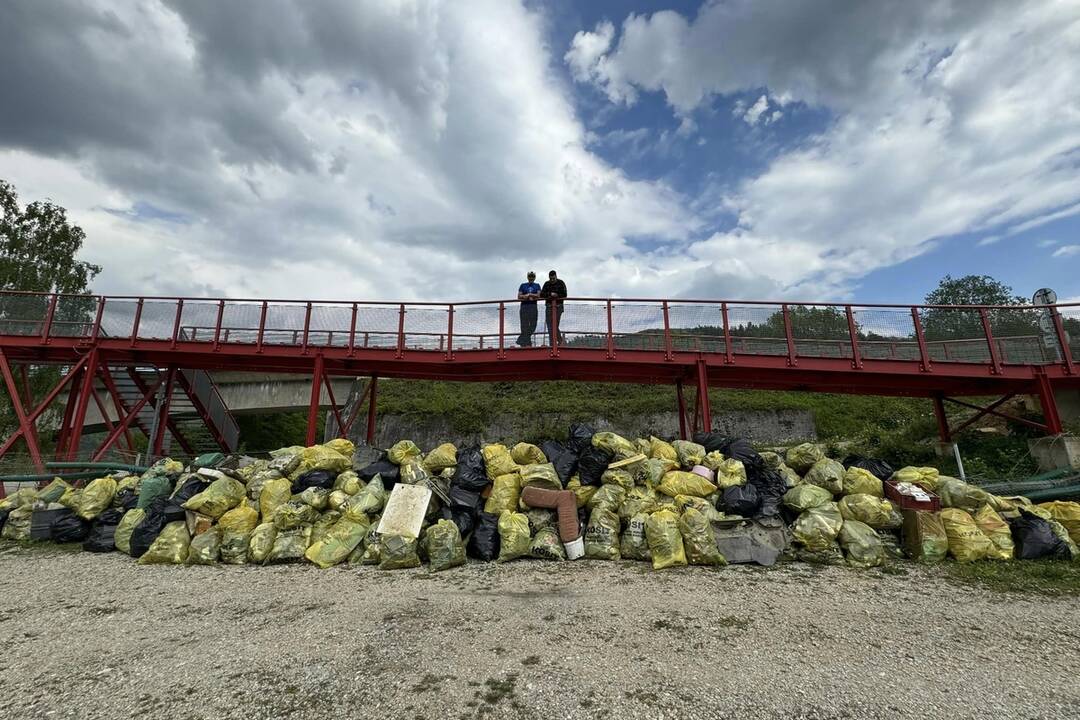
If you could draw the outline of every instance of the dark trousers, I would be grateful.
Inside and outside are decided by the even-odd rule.
[[[521,303],[519,311],[520,327],[520,334],[517,340],[519,346],[527,347],[532,345],[532,337],[536,330],[538,316],[537,303]]]
[[[563,313],[563,304],[560,303],[555,306],[554,315],[550,304],[545,306],[546,320],[549,327],[549,342],[553,347],[555,343],[556,333],[559,333],[558,338],[561,343],[564,340],[559,330],[561,322],[561,317]]]

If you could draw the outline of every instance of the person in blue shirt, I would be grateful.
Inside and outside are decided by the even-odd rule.
[[[527,274],[527,282],[520,284],[517,297],[520,302],[519,316],[520,320],[520,332],[516,344],[521,347],[532,347],[532,337],[535,332],[537,323],[537,302],[541,289],[540,285],[535,280],[536,274],[530,270]]]

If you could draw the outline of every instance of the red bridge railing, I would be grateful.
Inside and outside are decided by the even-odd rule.
[[[103,337],[147,341],[225,345],[324,347],[405,351],[424,350],[452,354],[474,350],[511,349],[522,339],[536,346],[603,350],[610,356],[621,351],[720,353],[732,363],[737,355],[845,358],[857,366],[867,360],[904,360],[921,363],[929,372],[938,362],[987,364],[992,372],[1004,365],[1066,364],[1070,375],[1080,358],[1080,303],[1045,306],[914,306],[788,302],[566,298],[555,338],[548,330],[556,321],[550,309],[540,302],[537,327],[529,338],[519,338],[518,300],[451,303],[416,302],[400,303],[64,295],[0,292],[0,335],[33,337],[44,346],[61,337],[88,341]]]

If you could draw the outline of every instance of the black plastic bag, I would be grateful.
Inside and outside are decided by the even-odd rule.
[[[115,550],[114,537],[116,529],[125,511],[118,509],[111,509],[103,512],[94,520],[89,533],[82,547],[84,551],[93,552],[110,552]]]
[[[449,493],[449,504],[451,507],[464,508],[468,509],[474,513],[478,512],[482,506],[483,500],[479,492],[469,490],[463,487],[451,485]]]
[[[748,483],[747,485],[727,487],[723,492],[721,502],[726,512],[749,518],[756,516],[761,505],[761,500],[755,486]]]
[[[764,459],[753,448],[749,441],[743,438],[731,438],[715,432],[704,433],[698,432],[693,437],[694,442],[703,445],[707,452],[720,451],[724,457],[738,460],[743,463],[748,472],[753,468],[765,469]]]
[[[594,428],[584,423],[575,423],[569,426],[567,447],[577,454],[579,454],[592,445],[592,437],[596,432]]]
[[[476,517],[477,511],[471,508],[452,506],[442,508],[441,513],[444,519],[452,521],[457,527],[462,538],[468,537],[469,533],[473,532],[476,524]]]
[[[482,453],[478,447],[474,446],[460,449],[457,456],[458,463],[451,481],[451,488],[457,486],[469,491],[480,492],[489,484]]]
[[[466,548],[468,556],[485,561],[493,561],[498,557],[500,546],[500,537],[498,531],[498,516],[490,513],[480,512],[476,524]]]
[[[1046,520],[1031,513],[1021,510],[1020,516],[1009,523],[1015,547],[1015,559],[1030,560],[1045,558],[1050,558],[1066,560],[1072,559],[1068,545],[1054,533],[1050,525]]]
[[[5,523],[11,511],[6,509],[4,510],[0,510],[0,530],[2,530]]]
[[[564,452],[553,459],[552,463],[564,487],[565,487],[579,467],[578,457],[572,450],[565,450]]]
[[[383,452],[377,460],[364,467],[357,473],[359,478],[366,484],[372,480],[376,474],[380,475],[383,481],[384,487],[388,492],[400,481],[400,467],[389,461],[387,453]]]
[[[582,485],[600,486],[601,478],[615,456],[602,448],[594,447],[590,445],[583,450],[578,459],[578,475]]]
[[[784,476],[777,471],[763,468],[751,468],[747,470],[748,484],[756,489],[760,502],[758,516],[774,516],[778,514],[783,495],[788,490]]]
[[[81,542],[86,539],[90,531],[91,523],[83,519],[70,510],[66,510],[55,515],[50,527],[50,539],[56,543],[66,543]]]
[[[841,463],[847,468],[856,467],[866,470],[879,479],[883,481],[887,480],[893,475],[894,470],[890,464],[883,460],[869,458],[858,455],[850,455]]]
[[[116,508],[126,511],[136,507],[138,500],[138,495],[132,488],[126,488],[118,493],[114,496],[112,505]]]
[[[553,440],[545,440],[538,445],[549,462],[554,462],[555,458],[556,458],[568,449],[566,445],[560,442]]]
[[[136,558],[142,557],[169,521],[167,511],[173,506],[171,500],[164,497],[157,497],[145,510],[145,515],[142,521],[133,530],[130,541],[131,557]],[[184,519],[183,511],[181,507],[181,519]]]
[[[297,494],[309,488],[318,488],[332,490],[338,473],[332,471],[316,469],[307,472],[299,476],[292,485],[292,493]]]
[[[202,479],[198,476],[194,475],[187,478],[170,499],[163,496],[154,500],[165,500],[162,510],[166,523],[186,520],[186,511],[181,505],[210,486],[211,481]]]

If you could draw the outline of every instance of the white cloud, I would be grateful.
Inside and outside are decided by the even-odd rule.
[[[1051,247],[1059,243],[1058,241],[1053,239],[1042,239],[1036,243],[1038,247],[1043,248]]]
[[[747,110],[743,116],[744,121],[751,125],[755,125],[759,119],[768,109],[768,100],[766,95],[761,95],[755,103]]]
[[[1068,257],[1080,255],[1080,245],[1064,245],[1053,252],[1052,257]]]
[[[423,1],[380,4],[281,0],[265,3],[57,2],[20,4],[0,29],[0,66],[34,68],[0,78],[8,110],[0,115],[0,168],[26,201],[49,194],[88,230],[86,258],[105,267],[94,288],[105,292],[335,298],[469,299],[506,296],[528,268],[558,267],[576,294],[600,294],[620,286],[632,267],[632,286],[662,293],[650,259],[625,243],[642,235],[684,241],[700,224],[680,197],[663,183],[632,180],[591,152],[566,88],[553,78],[541,16],[507,0],[480,0],[470,3]],[[140,207],[181,215],[185,222],[161,222],[139,215]],[[583,61],[607,47],[580,45]]]
[[[779,282],[788,292],[818,297],[844,293],[867,272],[911,258],[954,234],[976,232],[991,234],[983,243],[1080,211],[1080,183],[1076,183],[1080,154],[1080,14],[1074,4],[1045,0],[1023,3],[981,1],[833,4],[831,11],[820,3],[758,3],[735,0],[704,4],[692,22],[671,11],[625,18],[618,41],[593,61],[588,77],[612,98],[633,98],[636,92],[663,92],[676,117],[687,116],[719,97],[763,89],[767,91],[749,111],[737,102],[735,112],[749,122],[762,118],[769,97],[780,107],[796,101],[827,109],[834,119],[824,132],[777,156],[762,173],[727,188],[723,200],[738,213],[738,226],[701,244],[737,254],[747,274]]]

